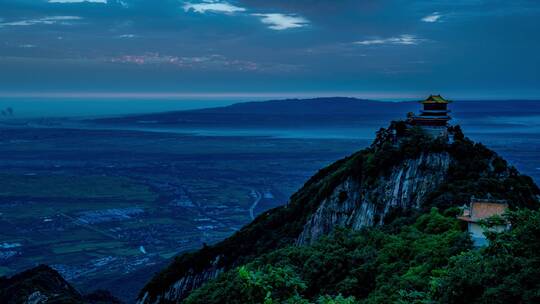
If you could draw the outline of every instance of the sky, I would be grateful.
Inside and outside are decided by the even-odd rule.
[[[411,98],[432,93],[439,93],[454,98],[502,98],[531,99],[540,98],[540,1],[532,0],[235,0],[0,0],[0,96],[124,96],[229,96],[331,96],[338,95],[377,98]]]

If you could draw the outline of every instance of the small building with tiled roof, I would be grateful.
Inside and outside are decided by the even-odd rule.
[[[420,101],[423,107],[418,116],[413,113],[409,113],[407,122],[413,126],[419,126],[430,134],[436,136],[446,135],[447,133],[448,121],[452,119],[449,115],[448,105],[451,101],[444,98],[440,95],[431,95],[424,100]]]
[[[452,101],[444,99],[441,95],[430,95],[428,98],[422,101],[420,101],[420,103],[425,104],[447,104],[452,102]]]
[[[484,233],[487,228],[481,225],[481,221],[486,220],[492,217],[501,216],[508,210],[508,205],[506,201],[502,200],[494,200],[490,198],[484,199],[478,199],[472,196],[469,206],[464,206],[462,214],[457,218],[467,223],[467,227],[476,248],[477,247],[485,246],[489,243]],[[509,226],[506,224],[501,224],[489,228],[490,231],[500,232],[506,230]]]

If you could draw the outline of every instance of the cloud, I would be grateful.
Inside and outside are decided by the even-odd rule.
[[[121,34],[123,35],[118,35],[117,38],[126,39],[130,39],[138,37],[137,35],[133,34]]]
[[[439,22],[442,16],[439,12],[435,12],[431,14],[422,18],[421,21],[429,23],[432,23]]]
[[[203,14],[207,12],[220,13],[231,14],[241,12],[245,12],[246,10],[245,8],[234,5],[224,1],[210,0],[206,0],[199,3],[185,2],[183,7],[186,12],[192,11]]]
[[[107,4],[108,2],[108,0],[48,0],[49,3],[98,3]]]
[[[106,62],[141,66],[166,66],[186,70],[222,70],[246,72],[290,72],[298,69],[299,67],[295,65],[276,63],[258,63],[253,61],[237,59],[232,59],[222,55],[217,54],[196,56],[181,56],[165,55],[157,53],[147,53],[139,55],[126,55],[105,59]]]
[[[186,12],[192,11],[197,13],[204,14],[208,12],[216,13],[231,14],[240,13],[243,15],[248,15],[246,8],[235,5],[225,1],[217,0],[202,0],[202,2],[185,2],[183,7]],[[267,27],[274,30],[283,30],[307,26],[310,22],[306,19],[294,14],[268,13],[254,13],[250,15],[257,17],[265,24],[269,26]]]
[[[268,13],[266,14],[258,13],[256,14],[251,14],[254,16],[260,17],[262,23],[268,25],[268,28],[275,30],[284,30],[294,28],[298,28],[307,26],[310,22],[308,20],[302,17],[296,15],[290,14]]]
[[[0,23],[0,27],[11,26],[22,26],[43,25],[51,25],[55,24],[68,25],[72,24],[71,21],[81,20],[83,18],[76,16],[48,16],[50,17],[45,17],[33,19],[27,19],[16,21],[6,22]]]
[[[220,69],[224,68],[238,70],[257,70],[258,66],[256,63],[247,61],[231,60],[221,55],[196,56],[192,57],[165,55],[157,53],[147,53],[142,55],[126,55],[112,58],[108,61],[115,63],[142,65],[162,65],[171,66],[179,68],[191,68]]]
[[[374,45],[416,45],[425,40],[416,37],[418,36],[405,34],[396,37],[382,38],[366,40],[358,41],[354,42],[354,44],[359,45],[367,46]]]

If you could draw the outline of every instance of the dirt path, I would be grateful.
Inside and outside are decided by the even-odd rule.
[[[252,190],[252,194],[255,196],[255,200],[251,206],[249,210],[251,219],[255,219],[254,212],[255,209],[260,201],[261,201],[262,197],[261,193],[255,190]]]

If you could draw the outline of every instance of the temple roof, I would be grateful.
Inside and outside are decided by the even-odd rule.
[[[508,204],[495,201],[485,201],[477,200],[471,202],[470,207],[465,210],[463,215],[457,218],[469,222],[475,222],[486,219],[490,217],[498,215],[499,216],[503,214],[508,208]]]
[[[441,103],[446,104],[452,102],[449,100],[444,99],[441,95],[430,95],[426,100],[420,101],[423,104],[428,104]]]

